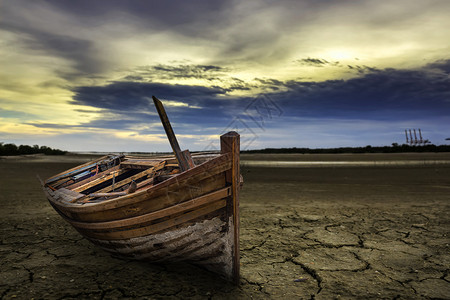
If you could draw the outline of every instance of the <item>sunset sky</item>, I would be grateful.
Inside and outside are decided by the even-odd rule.
[[[218,135],[229,130],[238,130],[242,135],[242,148],[249,149],[272,147],[303,147],[380,146],[405,142],[404,129],[422,128],[423,137],[438,145],[450,136],[450,0],[419,0],[225,1],[122,1],[116,0],[44,1],[2,0],[0,4],[0,142],[31,145],[36,144],[74,151],[169,151],[170,147],[151,99],[153,94],[162,100],[182,149],[199,150],[218,148]]]

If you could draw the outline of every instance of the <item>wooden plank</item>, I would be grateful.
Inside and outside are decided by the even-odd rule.
[[[125,191],[123,191],[121,192],[102,193],[92,193],[88,195],[88,196],[92,198],[101,197],[114,197],[123,196],[129,194]]]
[[[121,168],[133,168],[137,169],[139,168],[143,168],[148,169],[146,168],[152,167],[164,160],[128,160],[121,163]]]
[[[226,177],[231,180],[232,192],[232,203],[231,208],[233,216],[234,232],[233,274],[233,278],[235,283],[239,283],[240,271],[240,261],[239,238],[239,228],[240,224],[239,213],[239,198],[240,176],[240,163],[239,159],[240,151],[240,137],[238,133],[233,131],[225,134],[221,136],[221,153],[232,153],[232,166],[230,174]]]
[[[92,193],[88,195],[88,196],[92,198],[99,197],[115,197],[122,196],[133,193],[137,190],[137,185],[135,181],[131,181],[130,185],[126,191],[117,192],[105,193]]]
[[[108,158],[108,156],[103,156],[98,159],[93,161],[90,161],[83,164],[70,169],[60,173],[49,178],[45,181],[45,183],[54,182],[55,180],[55,178],[62,178],[62,176],[66,174],[71,173],[74,171],[96,163]]]
[[[153,183],[155,178],[153,177],[148,179],[147,179],[138,183],[137,186],[137,190],[141,190],[140,189],[145,187],[147,188],[149,188],[145,186],[152,184]]]
[[[115,156],[111,157],[107,156],[107,159],[99,160],[93,162],[87,163],[62,173],[51,178],[46,180],[46,183],[49,184],[56,181],[61,180],[61,179],[73,176],[93,168],[100,164],[107,163],[114,161],[121,158],[123,156],[117,155],[119,156]]]
[[[114,177],[116,177],[128,171],[129,170],[123,169],[117,169],[117,170],[110,172],[107,174],[96,179],[92,180],[89,181],[84,184],[72,189],[73,191],[80,192],[88,189],[94,186],[103,182],[111,179]]]
[[[131,182],[139,179],[147,175],[152,174],[164,168],[165,164],[164,160],[157,165],[127,178],[117,182],[114,184],[114,188],[112,185],[104,188],[96,192],[99,193],[106,193],[111,191],[115,188],[118,188],[123,186]],[[153,178],[153,175],[149,176]]]
[[[154,96],[152,96],[154,103],[160,117],[163,126],[173,151],[181,168],[182,172],[188,170],[189,166],[186,160],[181,153],[181,150],[168,118],[162,103],[159,99]]]
[[[84,197],[84,194],[77,193],[73,191],[63,188],[56,190],[53,193],[54,197],[55,197],[58,199],[69,202],[73,202],[82,197]]]
[[[143,236],[159,232],[184,223],[208,214],[220,209],[226,206],[226,200],[223,199],[218,201],[208,204],[200,208],[159,223],[153,224],[143,227],[120,231],[102,232],[95,232],[81,229],[77,229],[84,235],[94,238],[102,240],[115,240],[126,239]]]
[[[188,210],[195,209],[203,205],[228,197],[231,193],[231,187],[227,187],[222,189],[221,189],[196,198],[187,201],[170,207],[146,214],[121,220],[116,220],[112,221],[91,223],[87,222],[78,222],[70,220],[68,221],[77,228],[96,230],[114,230],[123,227],[137,225],[156,220],[160,218],[178,214]]]
[[[115,171],[119,170],[120,166],[120,165],[114,167],[109,169],[102,172],[97,173],[97,174],[85,179],[67,186],[64,188],[70,189],[74,189],[85,184],[90,182],[103,176],[105,176],[114,171]]]
[[[174,164],[168,164],[165,166],[170,167],[179,167],[178,163]]]

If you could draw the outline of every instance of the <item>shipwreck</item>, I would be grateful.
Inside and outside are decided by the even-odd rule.
[[[58,174],[41,182],[46,196],[54,209],[82,235],[94,244],[117,257],[155,262],[168,262],[185,261],[199,265],[226,278],[237,283],[239,279],[239,192],[242,182],[239,163],[240,137],[236,132],[225,133],[220,138],[221,150],[217,152],[191,154],[188,150],[181,151],[179,145],[161,101],[153,96],[154,102],[175,155],[157,156],[145,156],[107,155]]]

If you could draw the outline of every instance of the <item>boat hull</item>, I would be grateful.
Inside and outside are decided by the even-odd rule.
[[[227,279],[239,282],[239,218],[238,214],[239,168],[239,134],[229,133],[221,137],[222,151],[219,155],[173,177],[132,194],[127,194],[115,198],[97,202],[80,203],[76,201],[77,197],[88,197],[75,191],[80,189],[79,184],[73,184],[67,188],[54,189],[50,184],[52,177],[44,183],[44,190],[50,203],[58,213],[86,238],[99,247],[118,257],[156,262],[173,261],[186,261],[201,265],[210,270],[221,275]],[[89,187],[89,182],[83,184]]]

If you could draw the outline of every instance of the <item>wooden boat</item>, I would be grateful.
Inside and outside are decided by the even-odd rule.
[[[154,101],[175,154],[174,156],[158,157],[136,157],[120,155],[108,155],[58,174],[42,182],[45,194],[56,211],[80,233],[94,244],[118,257],[156,262],[171,261],[186,261],[198,264],[235,282],[239,281],[239,191],[242,180],[239,167],[239,135],[235,132],[226,133],[220,137],[221,147],[220,153],[201,153],[193,156],[186,150],[181,152],[161,102],[154,96]]]

